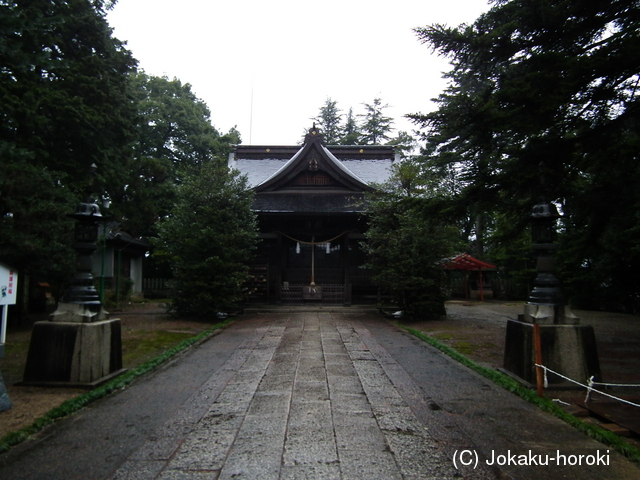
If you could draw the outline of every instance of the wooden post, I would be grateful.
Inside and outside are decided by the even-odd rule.
[[[464,286],[465,300],[469,300],[469,294],[468,275],[468,271],[465,270],[463,273]]]
[[[534,335],[535,357],[536,365],[542,365],[541,339],[540,336],[540,325],[534,322]],[[544,397],[544,384],[543,371],[542,367],[536,366],[536,380],[537,392],[540,397]]]
[[[311,275],[311,281],[310,285],[315,287],[315,238],[316,237],[312,236],[311,248],[312,252],[312,256]]]
[[[349,252],[348,244],[349,246],[349,234],[345,234],[343,238],[340,252],[341,258],[341,264],[344,273],[343,277],[344,287],[344,301],[345,305],[351,305],[351,283],[349,267],[350,263]]]
[[[275,259],[276,257],[276,265],[275,280],[276,284],[275,287],[276,289],[275,296],[276,294],[275,303],[279,305],[282,301],[282,292],[283,282],[285,278],[284,266],[286,265],[286,262],[283,250],[284,250],[282,237],[282,233],[277,233]]]

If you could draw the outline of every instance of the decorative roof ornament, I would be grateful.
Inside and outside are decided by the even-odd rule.
[[[308,132],[305,137],[304,142],[305,144],[316,143],[323,145],[325,144],[324,136],[320,133],[320,129],[316,127],[315,121],[312,127]]]
[[[318,162],[315,158],[311,158],[308,163],[308,169],[311,171],[317,171],[319,167],[318,166]]]

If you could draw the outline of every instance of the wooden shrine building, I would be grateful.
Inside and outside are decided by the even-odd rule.
[[[365,192],[374,190],[372,184],[385,182],[390,177],[390,167],[397,158],[392,146],[327,146],[315,126],[306,134],[303,146],[237,146],[229,158],[229,165],[247,176],[250,185],[255,191],[254,210],[257,215],[262,239],[248,287],[251,299],[258,302],[297,304],[308,302],[320,302],[328,304],[347,304],[370,301],[376,297],[377,289],[370,280],[370,273],[362,267],[365,261],[360,244],[364,239],[366,224],[361,214],[364,210]]]

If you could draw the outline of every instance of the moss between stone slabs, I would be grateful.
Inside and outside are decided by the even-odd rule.
[[[571,425],[579,431],[604,444],[611,447],[634,462],[640,463],[640,450],[627,443],[620,437],[595,425],[588,424],[569,414],[559,407],[547,397],[540,398],[537,393],[527,388],[512,378],[498,371],[483,367],[477,364],[454,349],[441,343],[436,339],[416,330],[401,324],[396,324],[413,335],[441,351],[460,363],[480,374],[509,391],[537,406],[542,410],[553,415]]]
[[[76,412],[85,406],[117,390],[125,388],[137,378],[149,372],[187,348],[211,335],[216,331],[227,326],[233,320],[229,319],[212,327],[196,336],[184,340],[160,355],[121,375],[109,382],[87,393],[63,402],[60,406],[54,408],[38,419],[30,426],[15,432],[11,432],[0,439],[0,454],[6,452],[12,447],[26,440],[43,429],[43,428],[57,420]]]

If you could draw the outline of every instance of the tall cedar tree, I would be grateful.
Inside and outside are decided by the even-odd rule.
[[[344,134],[342,138],[337,142],[341,145],[357,145],[360,137],[360,133],[358,124],[352,108],[349,108],[346,118],[344,128]]]
[[[327,98],[324,105],[320,109],[318,116],[313,118],[320,128],[326,143],[330,145],[338,144],[339,140],[343,134],[343,130],[340,110],[337,106],[337,101]]]
[[[228,312],[243,301],[243,284],[246,279],[250,259],[258,238],[256,218],[251,209],[254,194],[248,187],[245,179],[216,161],[209,161],[187,172],[177,190],[176,203],[169,216],[159,222],[159,253],[168,256],[173,272],[173,309],[180,315],[209,318],[215,317],[217,312]]]
[[[135,61],[120,41],[111,36],[111,31],[105,19],[105,3],[101,1],[75,0],[18,0],[0,3],[0,53],[2,60],[0,71],[0,151],[3,167],[0,171],[0,259],[25,273],[52,280],[68,277],[73,265],[70,236],[73,227],[64,214],[70,213],[85,190],[91,164],[98,164],[99,170],[94,186],[99,193],[123,183],[127,171],[128,149],[134,127],[135,110],[128,95],[127,74],[135,68]]]
[[[638,234],[640,203],[638,148],[640,141],[639,115],[640,9],[637,0],[580,1],[576,0],[495,0],[493,8],[468,26],[453,28],[437,25],[415,30],[421,40],[452,61],[453,69],[448,73],[449,87],[438,98],[438,111],[410,116],[426,130],[432,163],[451,166],[463,179],[462,199],[478,214],[495,211],[511,219],[508,223],[523,226],[533,205],[541,196],[562,206],[565,229],[560,239],[563,274],[569,294],[584,307],[640,309],[637,293],[640,289],[640,242]],[[519,242],[519,229],[513,229],[513,240]],[[546,180],[541,184],[539,177],[542,168]]]
[[[362,121],[360,126],[361,134],[360,142],[363,144],[380,145],[384,142],[392,138],[388,135],[393,129],[393,119],[384,115],[384,109],[388,108],[388,104],[383,105],[380,98],[375,98],[372,104],[364,103],[365,113],[360,115]]]

